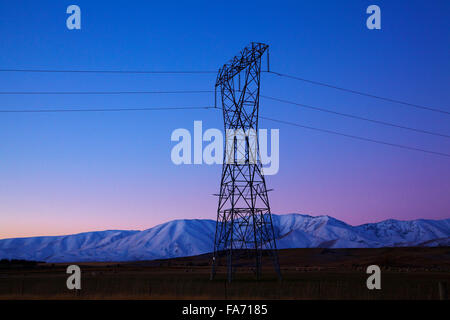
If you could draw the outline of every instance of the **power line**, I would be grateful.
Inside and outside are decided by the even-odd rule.
[[[430,154],[438,155],[448,157],[450,157],[450,154],[432,151],[427,150],[419,148],[412,147],[388,142],[359,136],[347,134],[339,132],[326,129],[317,128],[296,123],[287,121],[270,118],[268,117],[260,116],[260,118],[271,121],[285,124],[297,127],[318,131],[330,134],[342,136],[359,140],[390,146],[409,150],[422,152]]]
[[[214,70],[85,70],[63,69],[8,69],[0,69],[0,72],[15,72],[38,73],[82,73],[115,74],[215,74],[218,72]],[[265,72],[274,74],[279,76],[310,83],[316,85],[324,86],[338,90],[382,100],[421,109],[450,115],[450,112],[445,110],[411,103],[399,100],[384,97],[346,88],[340,87],[326,83],[307,79],[287,74],[271,71],[263,71]],[[75,93],[55,93],[51,92],[47,93],[32,93],[10,92],[0,93],[1,94],[131,94],[148,93],[146,92],[135,92],[99,93],[94,92],[90,93],[83,93],[79,92]]]
[[[366,121],[387,126],[413,131],[426,134],[443,137],[450,138],[450,135],[443,134],[430,131],[399,125],[392,123],[363,117],[351,114],[339,112],[324,108],[309,105],[295,102],[278,98],[262,95],[263,98],[297,106],[314,110],[333,114],[350,118]]]
[[[133,70],[87,70],[53,69],[0,69],[0,72],[15,72],[38,73],[97,73],[102,74],[100,73],[109,74],[208,74],[217,73],[217,71],[207,70],[188,70],[180,71],[150,70],[145,71]]]
[[[214,108],[214,106],[196,107],[191,107],[152,107],[130,108],[105,108],[83,109],[35,109],[27,110],[23,109],[17,110],[0,110],[0,113],[54,113],[75,112],[113,112],[136,111],[145,111],[168,110],[186,110],[203,109],[207,109]]]
[[[266,71],[279,76],[288,78],[309,83],[316,85],[327,87],[346,92],[368,97],[372,98],[386,101],[420,109],[431,111],[444,114],[450,115],[449,111],[427,106],[415,104],[399,100],[384,97],[363,92],[351,89],[340,87],[326,83],[317,81],[310,80],[303,78],[291,75],[270,71]]]
[[[115,112],[138,111],[146,111],[167,110],[165,111],[174,110],[206,110],[210,109],[221,110],[223,109],[214,106],[194,107],[186,106],[188,107],[158,107],[126,108],[106,108],[84,109],[42,109],[26,110],[22,109],[18,110],[0,110],[0,113],[63,113],[86,112]],[[258,116],[263,119],[293,126],[322,132],[342,136],[360,140],[410,150],[443,156],[450,157],[450,154],[432,151],[383,141],[343,133],[326,129],[317,128],[287,121],[261,116]]]
[[[86,73],[109,74],[216,74],[217,70],[85,70],[63,69],[19,69],[5,68],[0,70],[0,72],[14,72],[37,73]],[[322,82],[307,79],[287,74],[271,71],[263,71],[265,72],[274,74],[279,76],[310,83],[316,85],[323,86],[351,93],[365,96],[390,102],[426,110],[450,115],[450,112],[445,110],[411,103],[403,101],[371,94],[351,89],[341,87]]]
[[[189,94],[210,93],[214,93],[214,90],[182,90],[180,91],[18,91],[4,92],[0,92],[0,95],[108,95],[131,94]]]

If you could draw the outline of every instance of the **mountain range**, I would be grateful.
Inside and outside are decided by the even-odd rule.
[[[141,231],[113,230],[90,232],[61,236],[50,236],[4,239],[0,240],[0,259],[21,259],[52,262],[122,261],[148,260],[196,255],[211,252],[213,247],[215,228],[215,220],[175,220]],[[450,246],[450,219],[438,220],[429,220],[421,219],[409,221],[387,220],[379,222],[353,226],[329,216],[312,216],[300,214],[274,215],[273,222],[278,248],[311,248],[315,247],[332,248],[368,248],[402,246]]]

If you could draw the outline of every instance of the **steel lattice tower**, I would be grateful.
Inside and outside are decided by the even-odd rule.
[[[259,144],[257,139],[261,64],[262,55],[268,50],[268,45],[260,43],[252,43],[219,70],[216,82],[216,90],[220,87],[226,139],[218,207],[211,278],[215,276],[219,255],[226,252],[227,260],[227,275],[228,281],[232,281],[234,260],[243,255],[250,256],[255,259],[255,270],[257,279],[260,278],[263,251],[271,254],[277,275],[281,279],[273,225],[263,170],[259,154]]]

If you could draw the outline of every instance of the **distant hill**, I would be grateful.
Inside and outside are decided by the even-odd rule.
[[[174,220],[143,231],[134,231],[114,230],[91,232],[62,236],[53,236],[6,239],[0,240],[0,259],[20,259],[51,262],[113,261],[126,261],[147,260],[188,256],[212,252],[215,228],[215,220]],[[273,215],[273,222],[278,248],[370,248],[404,246],[448,246],[450,242],[450,219],[440,220],[426,220],[422,219],[410,221],[389,220],[357,226],[352,226],[329,216],[313,216],[298,214]]]

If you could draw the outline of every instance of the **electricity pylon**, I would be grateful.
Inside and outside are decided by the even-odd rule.
[[[226,253],[227,259],[227,278],[230,283],[233,276],[234,260],[244,255],[254,257],[256,278],[260,279],[261,271],[262,255],[264,251],[271,255],[277,276],[281,279],[272,218],[263,170],[259,152],[259,146],[257,137],[258,125],[261,61],[262,56],[268,49],[268,45],[260,43],[251,43],[229,62],[220,69],[216,81],[215,88],[220,88],[226,138],[224,158],[219,198],[211,275],[211,280],[215,277],[219,254]]]

